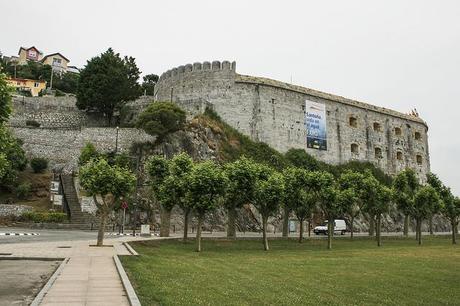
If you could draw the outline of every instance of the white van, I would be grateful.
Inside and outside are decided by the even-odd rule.
[[[346,225],[345,220],[341,219],[338,219],[334,220],[334,234],[338,234],[339,232],[342,236],[343,235],[346,233],[347,229]],[[324,221],[325,224],[320,226],[316,226],[313,230],[313,232],[317,235],[322,234],[327,235],[328,233],[328,221]]]

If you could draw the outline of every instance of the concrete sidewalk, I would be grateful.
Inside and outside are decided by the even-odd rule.
[[[35,257],[58,258],[69,258],[69,259],[44,297],[40,305],[64,305],[68,306],[77,305],[96,305],[100,306],[109,305],[130,305],[125,291],[114,262],[113,255],[131,255],[121,242],[135,239],[119,238],[117,239],[106,239],[104,244],[113,246],[99,247],[89,247],[96,241],[73,241],[47,242],[1,245],[0,246],[0,252],[9,253],[16,257]]]

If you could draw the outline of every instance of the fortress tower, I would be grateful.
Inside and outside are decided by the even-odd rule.
[[[352,160],[369,161],[380,167],[388,174],[394,174],[408,167],[413,168],[423,181],[430,170],[428,143],[428,126],[421,118],[405,114],[392,110],[318,91],[265,78],[241,75],[236,73],[236,63],[213,61],[209,62],[189,64],[169,70],[161,75],[155,94],[155,101],[171,101],[183,105],[199,105],[198,100],[211,107],[229,124],[254,140],[265,142],[281,152],[285,152],[291,148],[302,148],[320,160],[334,164],[343,163]]]

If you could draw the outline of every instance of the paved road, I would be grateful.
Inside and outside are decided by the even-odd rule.
[[[0,260],[0,273],[1,277],[0,286],[0,306],[21,305],[29,305],[43,286],[54,272],[60,263],[60,261],[19,260]]]

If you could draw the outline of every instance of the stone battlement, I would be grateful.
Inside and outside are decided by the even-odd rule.
[[[183,75],[193,72],[212,72],[210,73],[219,72],[236,72],[236,61],[231,62],[227,61],[214,61],[210,62],[206,61],[202,63],[198,62],[191,64],[182,65],[178,67],[170,69],[164,73],[160,76],[160,81],[164,81],[166,79],[173,77],[180,77]]]

